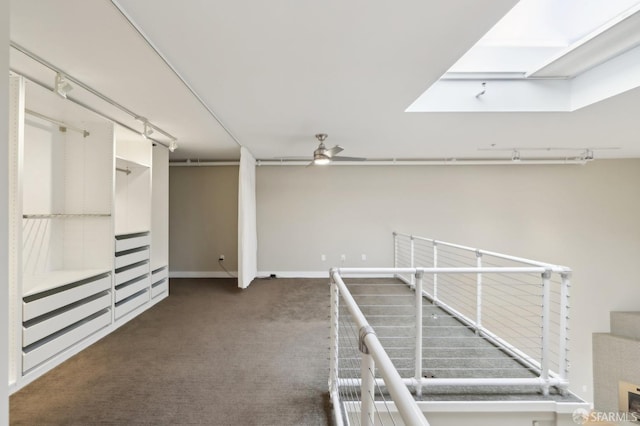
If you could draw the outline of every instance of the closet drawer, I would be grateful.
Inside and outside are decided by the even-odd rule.
[[[152,283],[156,283],[164,279],[168,278],[168,269],[166,266],[161,268],[157,269],[152,272]]]
[[[145,249],[128,252],[125,254],[120,254],[116,255],[115,260],[115,268],[117,269],[137,263],[142,261],[149,260],[150,256],[150,252],[149,247],[143,248]]]
[[[74,287],[23,303],[23,321],[27,321],[58,309],[111,288],[111,277],[109,273],[108,275],[97,276],[92,280]]]
[[[116,236],[116,247],[115,251],[119,252],[136,248],[145,246],[149,246],[151,242],[151,237],[149,233],[142,233],[138,234],[131,234]]]
[[[149,294],[148,290],[144,290],[138,294],[132,296],[117,303],[115,309],[115,318],[118,319],[137,308],[143,305],[149,301]]]
[[[132,265],[132,266],[125,269],[116,271],[115,284],[117,286],[123,284],[136,278],[149,273],[149,262],[143,262],[141,263]]]
[[[101,296],[56,315],[52,316],[45,320],[32,325],[23,327],[23,346],[25,347],[76,323],[98,312],[103,309],[108,308],[111,304],[111,294],[108,291]]]
[[[152,298],[156,298],[155,297],[168,291],[168,279],[167,281],[166,279],[159,282],[154,283],[151,292],[152,290]]]
[[[32,348],[26,348],[23,352],[23,373],[33,368],[85,338],[110,324],[111,320],[111,314],[109,310],[105,311],[90,318],[65,331],[53,336],[50,340],[42,344],[37,344]]]
[[[116,303],[121,301],[146,288],[150,287],[150,279],[148,275],[147,275],[142,278],[134,281],[129,282],[121,287],[116,288]]]

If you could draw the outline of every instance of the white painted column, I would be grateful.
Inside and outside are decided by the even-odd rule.
[[[8,108],[9,102],[8,97],[9,45],[9,1],[0,1],[0,73],[2,77],[0,85],[0,230],[0,372],[0,426],[5,426],[9,424],[8,358],[9,348],[9,301],[8,258],[8,232],[9,226],[8,213],[9,209],[8,200],[9,193],[8,172]]]

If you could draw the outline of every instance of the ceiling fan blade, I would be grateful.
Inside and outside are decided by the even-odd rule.
[[[281,156],[277,157],[273,157],[274,160],[290,160],[305,161],[309,160],[309,157],[307,156]]]
[[[344,150],[343,148],[338,145],[335,146],[331,148],[327,149],[326,148],[325,155],[329,157],[331,157],[330,158]]]
[[[305,167],[306,168],[307,168],[314,165],[314,161],[312,161],[308,163]]]
[[[339,156],[335,156],[330,159],[333,161],[365,161],[368,159],[361,157],[353,157]]]

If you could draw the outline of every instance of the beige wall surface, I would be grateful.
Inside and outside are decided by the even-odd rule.
[[[640,252],[640,160],[600,160],[582,166],[461,166],[423,167],[414,166],[318,167],[257,167],[258,252],[259,274],[295,271],[327,271],[331,266],[341,266],[340,255],[346,254],[345,266],[392,266],[392,231],[409,233],[568,266],[574,270],[571,293],[571,368],[570,377],[572,390],[592,401],[592,356],[591,333],[609,331],[609,312],[613,310],[636,310],[640,303],[640,289],[636,267]],[[320,261],[323,253],[328,260]],[[367,261],[360,259],[366,253]]]
[[[235,273],[237,266],[238,166],[220,166],[218,167],[170,167],[169,176],[169,264],[172,275],[186,270],[196,276],[211,276],[210,272],[220,272],[220,276],[226,275],[218,263],[218,255],[225,254],[224,267]]]

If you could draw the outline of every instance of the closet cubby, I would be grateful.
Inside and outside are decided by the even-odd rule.
[[[115,178],[116,185],[115,193],[115,320],[117,321],[149,302],[151,297],[151,267],[150,263],[152,239],[151,228],[151,210],[152,144],[140,135],[120,127],[116,131],[115,155],[116,159]]]
[[[152,201],[152,180],[155,175],[168,176],[168,161],[158,160],[158,167],[167,169],[154,171],[152,144],[137,133],[128,130],[20,76],[12,75],[10,79],[10,159],[9,163],[10,197],[9,265],[10,323],[9,385],[12,393],[115,329],[168,295],[168,242],[168,232],[153,224],[164,223],[168,227],[168,193],[156,193],[161,200]],[[169,158],[165,148],[158,158]],[[162,260],[155,266],[153,258]],[[168,183],[161,191],[168,191]]]
[[[115,171],[116,193],[115,202],[115,235],[125,235],[151,231],[151,181],[152,159],[152,145],[149,141],[138,134],[117,126],[116,131],[115,155],[116,161]]]
[[[105,122],[78,107],[74,108],[61,98],[35,85],[26,83],[24,98],[24,122],[21,155],[16,159],[21,169],[20,179],[21,193],[18,201],[22,211],[22,292],[25,297],[43,292],[102,273],[111,271],[109,244],[112,232],[111,207],[112,182],[111,161],[113,146],[113,127],[111,123]]]

